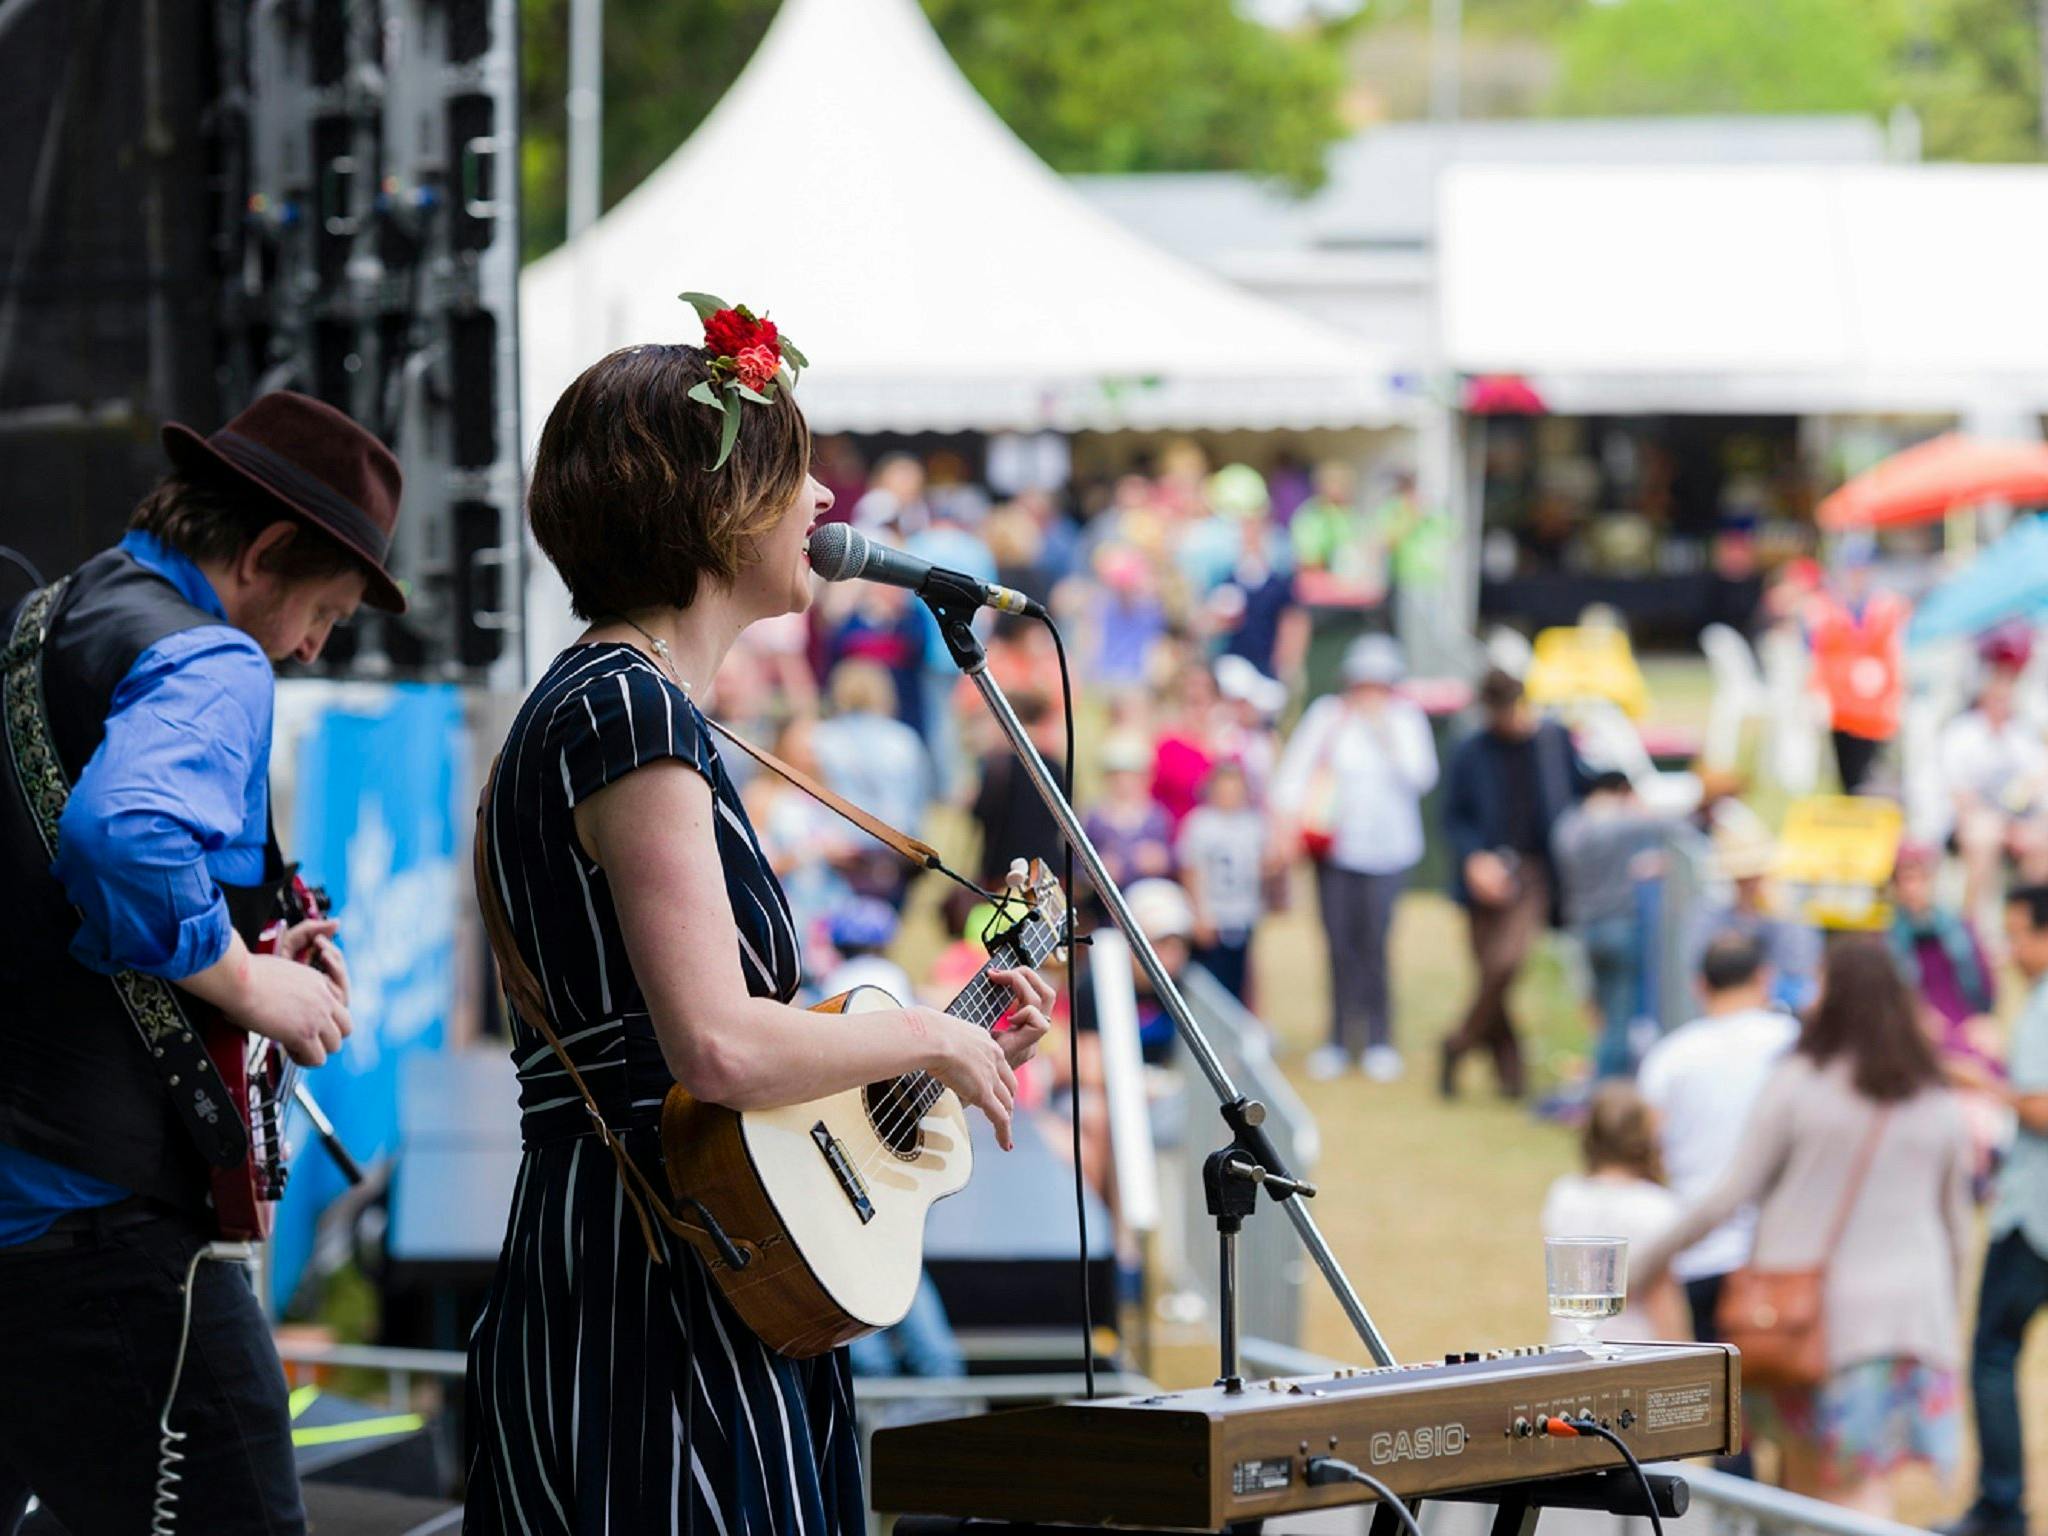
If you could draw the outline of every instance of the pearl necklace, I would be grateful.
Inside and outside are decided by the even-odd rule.
[[[625,614],[619,614],[618,619],[643,637],[656,658],[679,688],[688,696],[692,693],[691,684],[680,676],[674,664],[670,644],[664,639],[654,635]]]

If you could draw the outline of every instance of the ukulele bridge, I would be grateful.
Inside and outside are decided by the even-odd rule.
[[[811,1129],[811,1137],[832,1170],[841,1188],[863,1225],[873,1220],[876,1214],[864,1182],[848,1156],[842,1142],[832,1134],[824,1121],[820,1120]]]

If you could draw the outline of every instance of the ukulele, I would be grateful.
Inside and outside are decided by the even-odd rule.
[[[925,1220],[932,1203],[963,1188],[973,1168],[965,1106],[928,1073],[915,1073],[776,1109],[739,1111],[698,1101],[679,1086],[669,1088],[660,1120],[664,1159],[678,1215],[699,1218],[708,1240],[695,1245],[727,1300],[769,1347],[793,1358],[813,1356],[900,1320],[909,1308],[922,1273]],[[989,944],[990,958],[944,1012],[990,1029],[1010,1010],[1012,995],[988,977],[990,969],[1035,968],[1059,948],[1064,905],[1058,885],[1041,861],[1018,861],[1008,878],[1018,919]],[[904,1006],[881,988],[861,987],[817,1005],[814,1012],[842,1015],[856,1028],[859,1014]]]
[[[229,1098],[248,1128],[248,1157],[230,1166],[209,1166],[214,1215],[219,1237],[228,1241],[263,1241],[271,1234],[275,1203],[282,1198],[289,1173],[289,1150],[283,1135],[285,1117],[300,1070],[280,1044],[235,1026],[209,1009],[199,1031]],[[299,922],[327,915],[326,895],[294,873],[279,897],[284,913],[263,928],[253,949],[255,953],[274,954],[287,929]],[[300,957],[302,963],[317,964],[318,945],[308,945]]]

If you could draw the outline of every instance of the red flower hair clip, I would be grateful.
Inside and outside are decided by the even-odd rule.
[[[793,387],[808,359],[766,316],[757,316],[744,305],[729,306],[709,294],[686,292],[678,296],[693,307],[702,321],[712,377],[695,385],[688,396],[715,409],[723,416],[719,454],[711,468],[714,472],[726,462],[738,437],[742,401],[772,405],[775,386]],[[783,373],[786,358],[790,372]]]

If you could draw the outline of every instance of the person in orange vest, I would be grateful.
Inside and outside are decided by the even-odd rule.
[[[1843,793],[1856,794],[1863,788],[1880,751],[1898,732],[1903,696],[1903,638],[1911,607],[1901,596],[1872,586],[1873,540],[1866,534],[1851,534],[1837,550],[1831,581],[1812,596],[1806,618],[1816,683],[1827,700],[1832,738]]]

